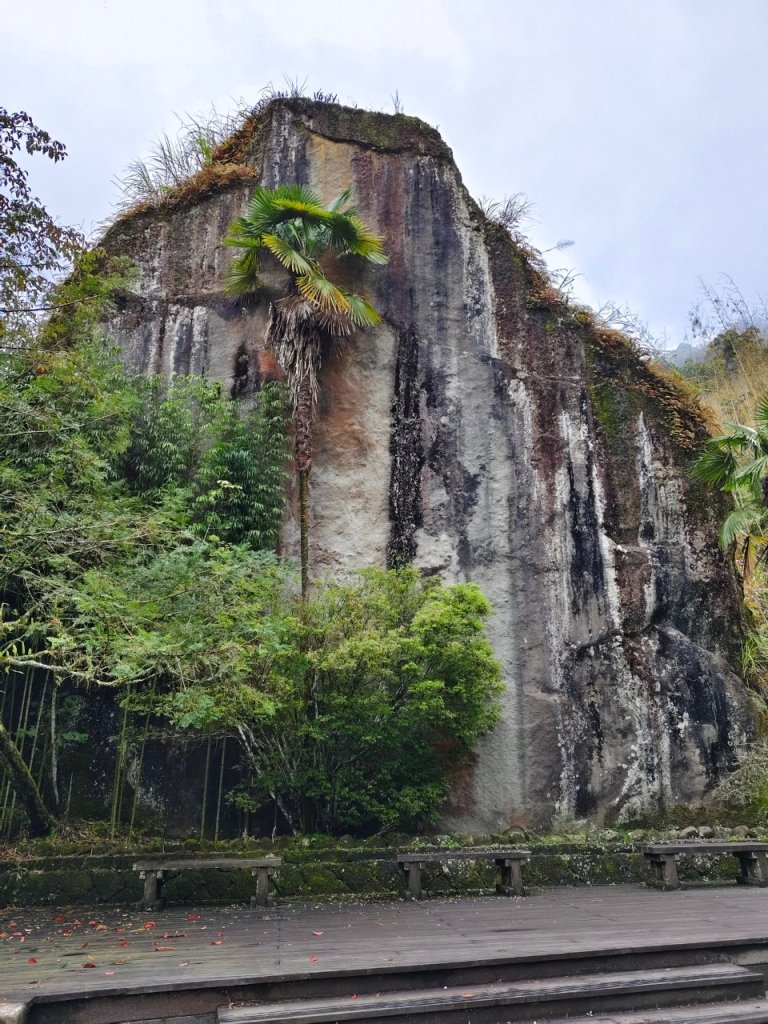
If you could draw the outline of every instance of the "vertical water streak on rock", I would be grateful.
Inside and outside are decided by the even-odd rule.
[[[418,357],[419,345],[415,330],[411,326],[399,331],[396,363],[390,448],[391,466],[389,504],[390,516],[390,538],[387,545],[387,565],[391,567],[411,563],[416,556],[416,531],[421,525],[421,474],[425,459],[420,414],[420,393]]]

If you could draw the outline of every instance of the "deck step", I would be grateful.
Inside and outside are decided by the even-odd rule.
[[[710,1005],[696,1005],[645,1010],[633,1012],[600,1014],[577,1017],[557,1018],[550,1018],[546,1024],[768,1024],[768,1001],[760,999]]]
[[[727,962],[670,968],[602,973],[476,985],[354,995],[335,998],[294,1000],[238,1007],[221,1007],[218,1012],[218,1024],[328,1024],[335,1021],[365,1021],[369,1024],[410,1020],[418,1016],[422,1024],[454,1019],[465,1021],[470,1014],[473,1022],[521,1020],[581,1012],[594,1024],[596,1013],[720,1000],[744,998],[755,999],[763,994],[763,975]]]

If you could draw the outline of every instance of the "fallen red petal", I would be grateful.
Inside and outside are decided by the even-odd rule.
[[[325,933],[322,931],[314,931],[311,933],[315,936],[319,937],[323,935]]]
[[[317,962],[318,958],[316,955],[312,955],[309,959],[309,962]]]
[[[37,959],[33,958],[29,958],[27,962],[30,964],[34,964],[38,963]]]

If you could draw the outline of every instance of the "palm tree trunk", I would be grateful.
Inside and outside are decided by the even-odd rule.
[[[46,836],[54,829],[56,821],[44,805],[36,784],[27,766],[4,726],[0,723],[0,763],[6,771],[11,785],[24,809],[28,819],[31,834],[36,837]]]
[[[312,463],[312,431],[313,407],[311,384],[309,377],[305,376],[299,381],[296,391],[294,415],[295,419],[295,449],[299,488],[298,501],[299,509],[301,587],[302,600],[306,601],[309,590],[309,530],[310,496],[309,479]]]
[[[300,545],[301,593],[303,603],[307,600],[309,588],[309,471],[299,471],[298,475],[299,485],[299,513]]]

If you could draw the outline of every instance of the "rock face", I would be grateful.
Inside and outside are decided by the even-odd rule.
[[[108,327],[137,371],[209,374],[244,394],[278,371],[262,344],[269,300],[285,283],[277,265],[268,270],[266,292],[254,303],[237,307],[222,295],[221,278],[231,254],[221,243],[231,220],[244,211],[253,183],[306,182],[328,201],[352,183],[365,220],[384,236],[391,263],[355,280],[385,317],[381,328],[358,336],[323,365],[313,478],[311,553],[314,574],[345,574],[363,565],[407,560],[447,581],[474,580],[494,603],[490,632],[506,681],[503,720],[456,777],[444,824],[472,832],[585,815],[626,821],[656,808],[699,801],[729,765],[752,731],[749,700],[737,674],[741,598],[731,567],[717,549],[717,499],[694,485],[686,472],[706,432],[697,403],[638,357],[629,342],[553,292],[531,255],[498,224],[486,219],[464,188],[450,152],[434,130],[413,118],[380,115],[302,100],[274,101],[217,153],[215,165],[160,211],[136,211],[111,228],[104,245],[136,261],[140,280]],[[295,553],[297,530],[290,512],[285,525],[285,551]]]

